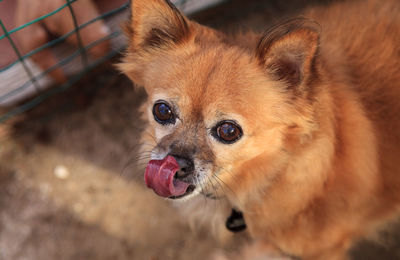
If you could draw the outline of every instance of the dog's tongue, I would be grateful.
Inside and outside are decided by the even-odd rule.
[[[179,170],[179,166],[177,162],[174,157],[170,156],[166,156],[163,160],[151,160],[148,164],[145,171],[145,176],[144,176],[147,187],[152,188],[159,196],[166,197],[183,195],[190,184],[174,179],[175,173]]]

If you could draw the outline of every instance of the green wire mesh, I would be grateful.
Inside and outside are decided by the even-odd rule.
[[[55,10],[29,22],[11,30],[7,30],[0,16],[0,26],[3,33],[0,37],[0,40],[7,39],[11,45],[13,50],[17,56],[16,60],[0,68],[0,73],[6,72],[16,65],[20,63],[30,79],[19,86],[0,96],[0,104],[10,98],[17,95],[32,85],[37,92],[35,97],[19,105],[0,115],[0,124],[8,119],[16,115],[24,112],[34,107],[49,97],[57,93],[64,91],[77,82],[82,76],[95,67],[120,53],[122,49],[114,49],[102,57],[92,62],[88,63],[88,58],[87,51],[102,42],[110,40],[120,35],[122,32],[117,30],[104,37],[84,46],[80,34],[80,30],[99,20],[115,15],[125,11],[129,5],[128,1],[120,6],[116,8],[106,12],[99,16],[85,23],[78,25],[74,10],[72,3],[80,0],[65,0],[65,3]],[[59,12],[66,8],[68,8],[73,20],[75,28],[69,32],[59,37],[47,42],[47,43],[22,55],[16,44],[10,36],[15,33],[23,29],[41,21]],[[78,49],[68,56],[61,59],[54,65],[48,68],[36,75],[32,72],[26,62],[31,56],[47,48],[54,47],[75,33],[77,40]],[[77,57],[81,57],[83,66],[83,69],[68,79],[65,83],[47,90],[41,90],[39,80],[51,72],[69,63]],[[189,0],[179,0],[174,3],[183,10]]]
[[[16,32],[24,28],[44,19],[57,13],[77,0],[70,0],[65,4],[63,5],[59,8],[45,15],[33,20],[32,21],[25,24],[9,31],[0,37],[0,40],[7,36],[9,34],[15,33]],[[1,3],[2,0],[0,0]]]
[[[55,94],[66,90],[75,83],[85,74],[100,64],[120,53],[121,50],[113,50],[90,64],[88,62],[86,51],[89,49],[102,42],[116,37],[121,34],[121,31],[116,31],[85,46],[83,44],[79,32],[83,28],[98,20],[103,19],[121,12],[127,8],[130,3],[125,3],[119,7],[109,11],[85,23],[78,25],[73,8],[72,3],[79,0],[65,0],[67,2],[55,10],[47,14],[18,27],[8,31],[0,17],[0,26],[4,33],[0,39],[7,38],[18,58],[18,59],[0,69],[0,73],[4,72],[19,63],[21,63],[24,69],[29,76],[30,80],[0,97],[0,102],[14,96],[28,87],[32,83],[35,88],[39,93],[36,97],[12,109],[4,114],[0,115],[0,123],[1,123],[14,116],[33,108],[47,98]],[[69,8],[74,23],[75,29],[23,55],[20,52],[10,35],[22,29],[40,21],[59,12],[65,8]],[[54,65],[35,76],[26,64],[25,60],[35,54],[45,49],[60,43],[73,34],[77,34],[78,45],[79,49],[68,56],[60,60]],[[84,65],[84,69],[68,79],[68,81],[58,86],[45,91],[40,92],[39,91],[38,80],[54,70],[72,61],[76,56],[81,56]]]

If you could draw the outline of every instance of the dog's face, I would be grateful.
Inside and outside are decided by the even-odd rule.
[[[318,38],[317,32],[307,27],[298,27],[288,24],[284,29],[278,28],[259,40],[249,44],[248,48],[236,46],[223,34],[190,21],[169,3],[163,0],[134,0],[132,6],[132,18],[129,37],[131,42],[124,63],[119,66],[134,82],[145,87],[148,97],[145,108],[149,123],[149,130],[154,136],[148,140],[154,142],[154,147],[151,152],[151,160],[164,160],[169,156],[174,157],[179,169],[173,175],[173,179],[186,183],[185,190],[178,195],[168,192],[161,196],[173,198],[188,198],[199,193],[215,196],[224,194],[232,196],[247,196],[268,185],[282,172],[291,154],[313,127],[311,110],[308,101],[306,86],[311,74]],[[157,189],[162,187],[152,187],[158,194]],[[167,186],[177,184],[171,181]]]

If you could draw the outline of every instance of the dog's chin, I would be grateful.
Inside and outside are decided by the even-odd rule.
[[[189,200],[194,197],[198,195],[200,193],[200,189],[194,185],[191,184],[188,188],[186,192],[184,194],[177,196],[171,196],[167,198],[170,199],[177,201],[185,201]]]

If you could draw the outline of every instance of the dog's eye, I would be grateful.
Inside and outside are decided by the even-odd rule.
[[[153,115],[156,121],[161,124],[165,125],[166,124],[174,124],[175,122],[175,117],[171,109],[168,104],[162,101],[155,103],[153,107]]]
[[[217,124],[215,128],[213,130],[213,134],[215,138],[219,141],[223,143],[230,144],[235,142],[241,138],[242,134],[242,130],[240,126],[234,122],[232,121],[221,121],[221,122]]]

